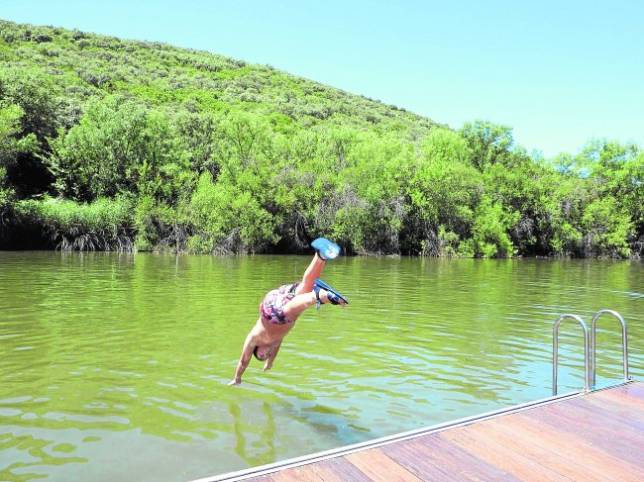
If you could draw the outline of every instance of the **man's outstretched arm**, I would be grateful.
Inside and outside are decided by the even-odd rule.
[[[232,381],[227,384],[229,385],[234,385],[241,384],[241,378],[249,363],[254,349],[256,344],[254,343],[252,333],[247,336],[245,341],[239,361],[237,365],[234,377]]]

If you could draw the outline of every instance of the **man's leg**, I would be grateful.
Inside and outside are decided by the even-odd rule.
[[[311,262],[305,271],[302,280],[295,291],[296,296],[283,306],[284,313],[289,320],[295,321],[300,314],[307,308],[316,304],[317,300],[313,289],[315,281],[321,274],[326,262],[316,253]],[[321,301],[326,303],[326,291],[321,294]]]
[[[298,295],[308,293],[313,291],[314,284],[316,279],[319,278],[326,263],[326,261],[322,260],[316,252],[311,262],[304,273],[302,280],[296,289],[294,294]]]
[[[315,292],[311,291],[310,292],[297,295],[289,301],[283,306],[283,312],[287,319],[291,321],[295,321],[303,311],[317,303]]]

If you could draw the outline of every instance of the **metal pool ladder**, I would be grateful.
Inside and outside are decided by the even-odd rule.
[[[558,368],[558,344],[559,328],[563,320],[568,319],[572,319],[578,322],[582,328],[584,339],[584,391],[587,392],[595,388],[596,382],[596,325],[599,318],[605,314],[610,315],[618,319],[621,325],[622,335],[623,368],[624,378],[624,382],[630,381],[628,366],[628,334],[626,321],[618,312],[607,309],[601,309],[595,313],[592,319],[590,333],[586,324],[580,316],[572,314],[566,314],[562,315],[554,322],[553,331],[553,381],[552,390],[553,396],[557,396]]]

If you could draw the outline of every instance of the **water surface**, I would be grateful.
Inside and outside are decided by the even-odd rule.
[[[344,445],[550,396],[552,323],[560,312],[575,312],[589,320],[594,311],[606,307],[620,311],[629,322],[632,374],[644,377],[644,266],[638,262],[522,260],[440,260],[409,258],[344,258],[328,264],[323,278],[351,298],[349,308],[326,306],[306,311],[284,343],[271,373],[262,373],[260,363],[253,360],[240,387],[228,387],[244,337],[256,319],[258,302],[266,291],[299,278],[310,258],[294,256],[230,257],[0,252],[0,480],[184,481]],[[578,326],[568,323],[562,326],[560,392],[581,387],[582,345]],[[617,323],[609,318],[602,322],[598,340],[599,384],[619,381],[621,366]]]

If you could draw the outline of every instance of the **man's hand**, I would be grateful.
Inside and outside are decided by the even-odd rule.
[[[241,384],[242,376],[248,365],[250,361],[252,354],[253,350],[257,344],[253,342],[253,332],[252,329],[246,338],[239,361],[236,368],[233,380],[227,384],[230,386],[233,385],[237,385]]]

